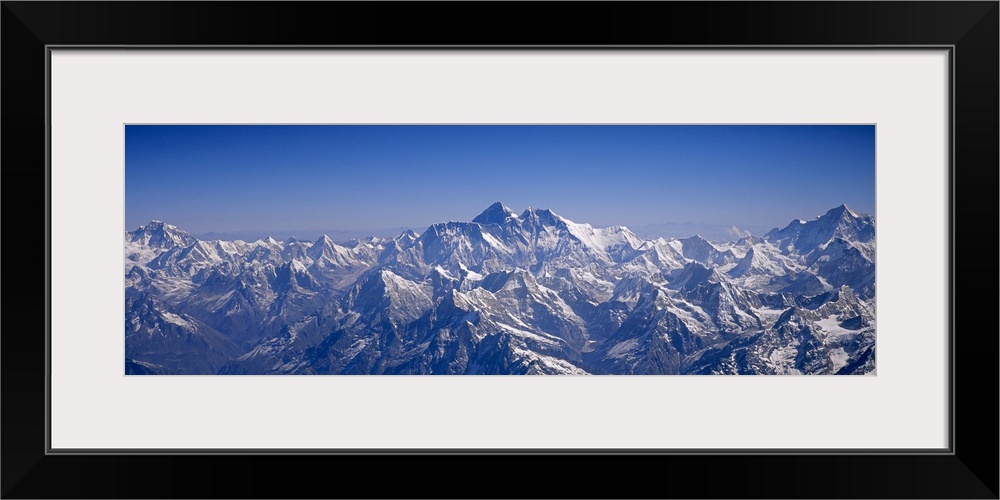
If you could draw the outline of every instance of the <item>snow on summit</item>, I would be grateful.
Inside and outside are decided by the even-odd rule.
[[[759,237],[741,234],[736,242],[713,242],[701,237],[642,239],[625,226],[595,227],[585,221],[572,221],[551,210],[529,207],[519,214],[498,200],[467,222],[440,222],[419,233],[408,230],[390,238],[358,238],[339,243],[325,235],[313,240],[263,238],[253,242],[197,239],[178,227],[155,220],[125,233],[126,360],[136,373],[183,374],[868,374],[875,367],[875,218],[840,205],[811,220],[796,219]]]
[[[517,215],[509,208],[498,201],[494,203],[471,221],[480,224],[503,224],[512,219],[517,219]]]

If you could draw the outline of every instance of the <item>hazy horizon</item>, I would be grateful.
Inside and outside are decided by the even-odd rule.
[[[424,228],[438,222],[469,221],[497,200],[519,213],[529,206],[549,209],[571,220],[599,227],[625,225],[641,236],[687,237],[697,233],[711,240],[733,240],[748,232],[758,236],[797,219],[809,220],[844,202],[855,211],[875,216],[875,128],[871,125],[800,126],[548,125],[407,125],[255,126],[126,125],[126,230],[132,230],[152,220],[162,220],[196,235],[250,235],[312,239],[320,234],[339,233],[346,239],[405,228]]]
[[[422,233],[428,226],[358,229],[339,229],[335,228],[321,229],[270,229],[220,232],[216,231],[198,232],[187,231],[193,236],[201,240],[254,241],[270,237],[282,241],[292,238],[304,241],[314,241],[325,235],[339,243],[355,239],[371,237],[390,238],[409,230]],[[635,226],[626,226],[637,235],[645,239],[666,238],[685,238],[698,235],[712,241],[723,242],[735,241],[748,234],[759,237],[774,228],[782,229],[795,219],[790,219],[786,224],[763,228],[729,226],[722,224],[707,224],[692,222],[655,224]],[[188,231],[184,226],[160,219],[151,219],[167,223]],[[130,231],[134,230],[150,221],[137,226],[125,228]],[[469,222],[473,217],[467,219],[459,222]],[[811,218],[799,217],[805,221]],[[438,221],[443,223],[456,221]],[[599,228],[609,226],[593,226]]]

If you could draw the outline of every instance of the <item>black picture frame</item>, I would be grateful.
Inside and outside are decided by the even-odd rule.
[[[0,13],[2,79],[2,164],[7,184],[4,220],[8,236],[1,253],[9,267],[2,338],[2,497],[82,497],[228,497],[538,497],[889,498],[998,498],[998,345],[996,263],[992,251],[998,229],[998,65],[999,2],[781,2],[503,3],[139,2],[2,2]],[[46,434],[47,326],[47,284],[50,278],[47,179],[47,47],[54,46],[420,46],[749,47],[950,47],[952,76],[951,314],[953,319],[952,444],[948,453],[643,454],[513,453],[490,457],[489,464],[476,453],[362,454],[355,455],[199,453],[50,455]],[[557,478],[552,465],[580,469],[582,478]],[[523,482],[509,479],[543,473],[529,491]],[[337,471],[329,478],[309,477],[308,470]],[[359,481],[373,474],[383,480]]]

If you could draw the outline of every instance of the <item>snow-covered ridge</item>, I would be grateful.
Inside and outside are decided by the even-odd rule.
[[[172,225],[157,220],[125,233],[126,355],[135,370],[172,373],[868,373],[874,368],[875,220],[841,205],[810,221],[796,220],[761,237],[745,236],[730,242],[713,242],[700,237],[642,239],[623,225],[599,228],[567,219],[549,209],[529,208],[519,214],[497,201],[470,221],[432,224],[421,234],[409,230],[391,238],[359,238],[340,243],[325,235],[313,241],[262,239],[255,241],[200,240]]]

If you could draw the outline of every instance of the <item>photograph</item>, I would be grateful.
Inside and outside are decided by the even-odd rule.
[[[7,207],[8,333],[3,338],[2,498],[258,498],[476,496],[440,476],[488,477],[471,491],[512,498],[998,498],[996,318],[964,311],[996,296],[990,259],[975,259],[997,227],[999,2],[703,2],[575,3],[571,9],[540,9],[528,4],[313,2],[87,2],[2,0],[4,161],[11,193]],[[570,461],[611,480],[535,480],[555,461]],[[337,484],[295,479],[312,469],[334,471]]]
[[[133,375],[876,375],[876,128],[875,124],[701,125],[600,124],[458,125],[125,124],[124,372]]]

